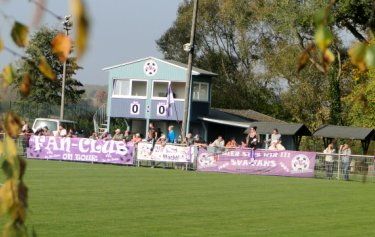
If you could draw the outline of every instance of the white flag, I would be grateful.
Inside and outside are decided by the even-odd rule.
[[[173,92],[171,87],[171,83],[170,81],[168,86],[167,101],[167,117],[171,116],[172,104],[174,104],[174,99]]]

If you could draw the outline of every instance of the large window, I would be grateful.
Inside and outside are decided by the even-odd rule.
[[[131,95],[134,96],[147,96],[147,81],[132,81],[132,86],[131,84],[132,91]]]
[[[183,82],[171,82],[172,92],[173,90],[174,99],[180,99],[184,100],[185,88],[185,84],[187,83]]]
[[[166,81],[154,81],[153,86],[153,97],[167,97],[168,87],[168,82]]]
[[[147,81],[132,80],[126,79],[115,79],[114,81],[113,96],[118,97],[146,97],[147,95]]]
[[[200,82],[194,82],[193,85],[193,100],[199,101],[203,101],[208,102],[209,98],[209,93],[208,95],[209,89],[209,85],[208,83]]]
[[[153,84],[153,97],[167,97],[168,88],[169,82],[167,81],[154,81]],[[185,87],[185,82],[171,82],[171,87],[173,92],[174,98],[175,99],[184,99]]]

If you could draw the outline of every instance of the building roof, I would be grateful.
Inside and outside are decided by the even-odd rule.
[[[331,138],[340,138],[356,140],[375,140],[375,130],[371,128],[360,128],[344,126],[330,125],[323,125],[315,131],[313,135],[313,136],[317,136]]]
[[[192,67],[192,71],[198,72],[201,75],[218,76],[218,74],[202,69],[196,67]],[[163,61],[168,62],[170,63],[181,67],[187,69],[188,65],[174,60],[165,60]]]
[[[241,117],[224,112],[219,109],[210,109],[209,113],[207,116],[201,117],[197,117],[200,119],[204,121],[213,123],[226,125],[245,128],[249,126],[250,121],[247,119],[241,118]]]
[[[162,62],[187,70],[187,65],[173,60],[166,60],[157,58],[150,56],[145,58],[144,58],[133,61],[120,64],[107,67],[106,67],[101,70],[108,70],[132,64],[151,59]],[[218,74],[208,71],[195,67],[193,67],[192,70],[192,74],[195,75],[202,75],[217,76]]]
[[[276,127],[281,135],[286,135],[309,136],[311,136],[311,132],[310,131],[304,124],[294,123],[288,123],[282,122],[284,123],[274,122],[252,122],[249,126],[244,132],[244,133],[248,134],[250,130],[250,127],[256,126],[257,128],[257,133],[262,134],[272,134],[272,132]]]
[[[231,126],[238,127],[247,128],[243,133],[248,133],[250,126],[257,126],[257,130],[259,134],[271,134],[274,128],[278,129],[280,134],[286,135],[290,135],[311,136],[311,133],[307,127],[303,124],[294,123],[292,124],[276,119],[264,114],[251,110],[241,110],[219,109],[210,109],[209,115],[202,117],[198,118],[207,122],[214,123]],[[240,113],[242,116],[235,115]],[[247,116],[247,118],[243,117]]]
[[[251,121],[268,122],[287,123],[283,121],[272,117],[265,114],[260,113],[256,111],[248,109],[246,110],[228,109],[224,109],[218,108],[217,110],[230,114],[242,117],[243,118],[248,119],[246,120],[253,122]]]

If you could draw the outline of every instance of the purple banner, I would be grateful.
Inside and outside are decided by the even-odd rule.
[[[27,148],[27,158],[37,159],[58,160],[104,163],[121,164],[133,165],[133,160],[134,147],[133,143],[125,143],[121,141],[113,141],[95,140],[84,138],[64,138],[49,136],[31,136],[29,144],[29,148]]]
[[[314,177],[314,168],[316,153],[314,152],[288,151],[289,150],[281,151],[257,150],[252,155],[252,150],[244,149],[237,149],[218,154],[210,153],[203,149],[199,149],[199,152],[197,160],[197,171],[217,172],[236,173],[250,174],[283,176],[306,177]]]

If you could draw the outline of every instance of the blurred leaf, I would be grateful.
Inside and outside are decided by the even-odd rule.
[[[43,15],[44,11],[43,9],[45,5],[45,0],[34,0],[35,2],[35,8],[36,6],[33,16],[32,24],[35,26],[39,25]]]
[[[375,67],[375,44],[373,43],[371,44],[367,47],[367,48],[365,56],[365,61],[367,65],[368,68],[370,68],[374,69]]]
[[[306,65],[308,61],[309,57],[309,52],[306,50],[304,50],[302,54],[300,56],[298,62],[298,66],[297,71],[300,72]]]
[[[41,73],[51,80],[55,80],[56,76],[52,69],[49,65],[45,57],[43,56],[40,57],[40,62],[38,67]]]
[[[331,50],[327,49],[326,49],[323,54],[323,64],[325,71],[327,71],[330,65],[334,62],[335,58],[335,57]]]
[[[8,112],[5,117],[4,124],[4,125],[6,132],[10,137],[15,138],[20,134],[22,125],[21,120],[17,114],[13,112]],[[7,147],[10,146],[7,142]],[[10,144],[12,144],[11,142]]]
[[[16,21],[13,26],[12,30],[11,31],[11,36],[16,45],[20,47],[26,47],[28,43],[28,34],[29,30],[28,27],[19,22]]]
[[[26,97],[27,96],[30,94],[31,80],[31,78],[29,74],[24,74],[23,77],[22,82],[21,80],[20,88],[19,88],[22,95]]]
[[[327,26],[321,25],[320,25],[316,31],[315,34],[315,42],[321,51],[324,52],[328,47],[331,43],[333,39],[333,36],[331,32]]]
[[[1,167],[4,173],[7,178],[12,178],[13,174],[13,170],[12,167],[7,159],[6,158],[3,162]]]
[[[61,62],[65,62],[67,59],[72,45],[71,40],[67,35],[63,33],[59,33],[52,41],[52,50],[54,54],[56,54]]]
[[[4,148],[3,145],[3,144],[0,140],[0,158],[3,154]]]
[[[73,14],[74,18],[74,23],[76,31],[76,38],[75,42],[77,47],[77,57],[80,58],[85,53],[87,45],[89,30],[89,22],[85,7],[83,1],[84,0],[71,0],[70,3],[71,10]]]
[[[321,9],[317,11],[314,16],[314,22],[316,26],[318,26],[323,25],[326,18],[326,11],[325,9]]]
[[[16,73],[12,65],[10,64],[3,69],[2,73],[3,81],[3,85],[4,87],[8,87],[13,81],[16,76]]]
[[[6,180],[4,184],[1,186],[0,193],[1,200],[0,205],[0,214],[3,214],[8,213],[10,208],[14,205],[15,201],[14,199],[16,195],[15,194],[15,187],[14,189],[15,184],[14,180]]]
[[[365,71],[366,69],[366,64],[365,60],[366,50],[367,46],[366,43],[359,43],[355,45],[348,50],[348,53],[352,64],[356,65],[361,71]]]
[[[0,53],[4,48],[4,46],[2,38],[0,36]]]

